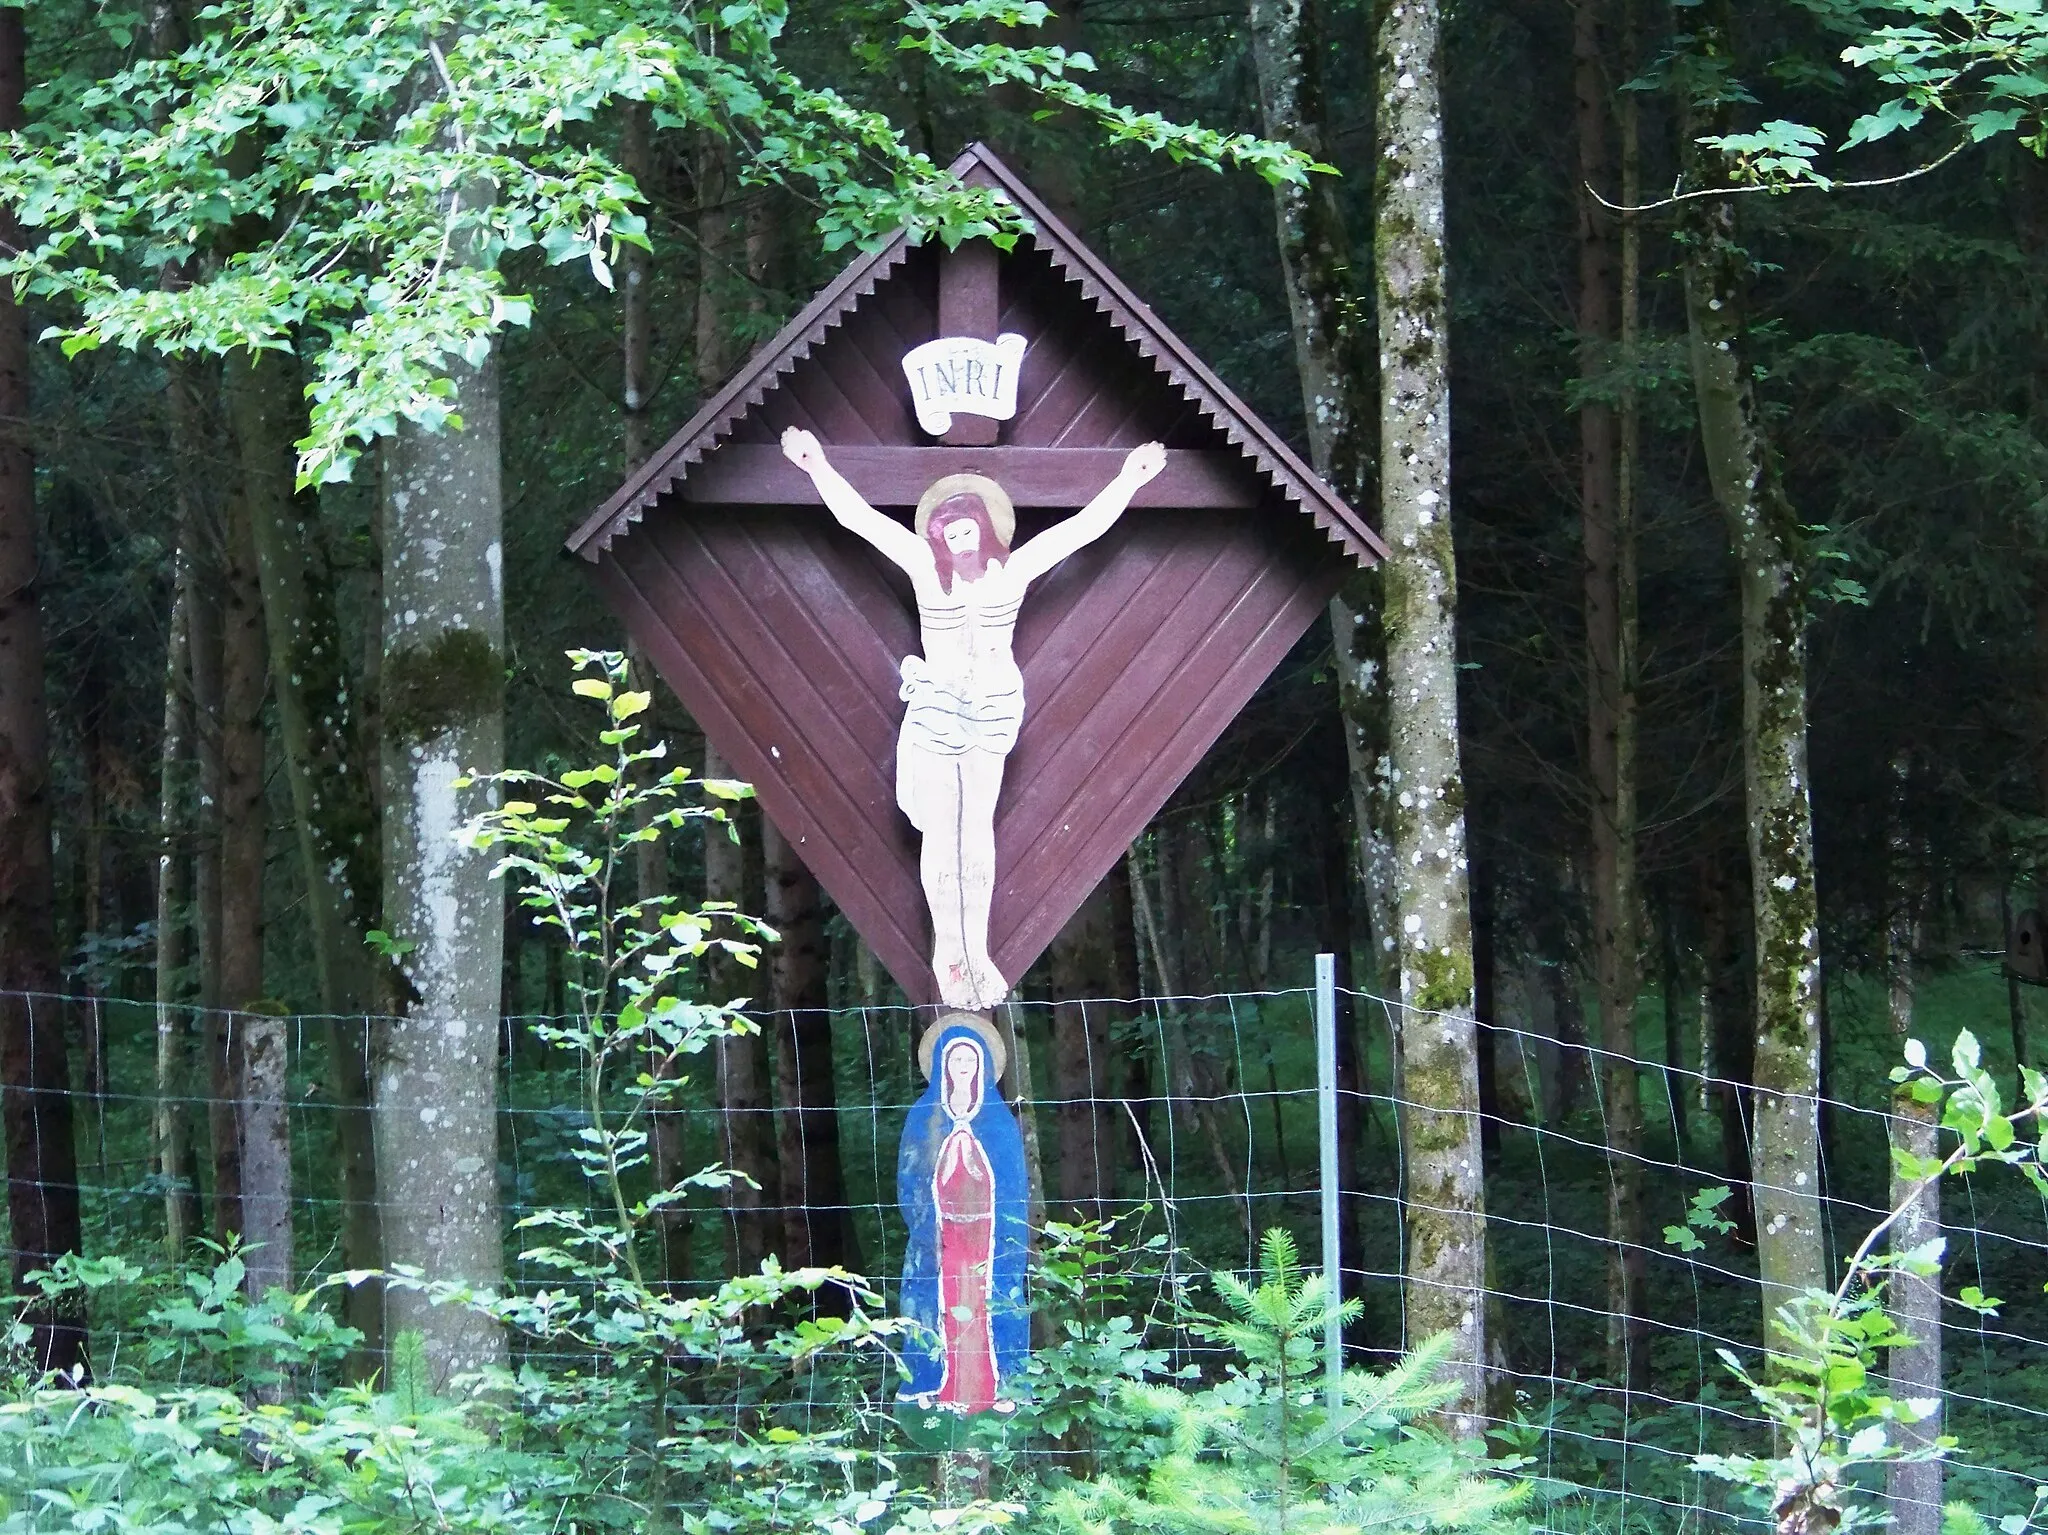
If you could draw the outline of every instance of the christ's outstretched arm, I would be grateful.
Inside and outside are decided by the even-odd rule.
[[[784,431],[780,442],[785,457],[808,474],[825,504],[840,524],[867,542],[915,578],[934,575],[934,558],[925,540],[868,504],[830,463],[816,437],[808,431],[793,427]]]
[[[1045,530],[1015,551],[1007,566],[1010,574],[1028,583],[1047,573],[1063,560],[1105,534],[1127,508],[1136,491],[1156,476],[1165,466],[1165,451],[1158,442],[1149,442],[1132,450],[1117,476],[1083,510]]]

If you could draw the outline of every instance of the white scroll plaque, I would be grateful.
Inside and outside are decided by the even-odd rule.
[[[970,414],[1002,421],[1015,415],[1018,379],[1027,339],[1018,333],[1004,333],[993,343],[973,337],[941,337],[910,350],[902,361],[920,428],[937,437],[951,429],[953,414]]]

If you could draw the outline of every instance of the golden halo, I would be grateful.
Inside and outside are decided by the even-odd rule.
[[[1000,1034],[992,1022],[979,1014],[962,1011],[949,1011],[942,1014],[926,1029],[918,1044],[918,1064],[925,1079],[930,1080],[933,1067],[933,1056],[937,1040],[946,1029],[957,1026],[971,1030],[981,1038],[990,1055],[992,1081],[988,1085],[991,1090],[1002,1077],[1006,1068],[1007,1051]]]
[[[920,538],[926,536],[931,517],[936,508],[953,497],[965,494],[975,495],[983,502],[996,535],[1006,549],[1014,542],[1015,514],[1011,498],[996,481],[986,476],[973,473],[958,473],[941,477],[924,492],[918,503],[914,518],[914,529]]]

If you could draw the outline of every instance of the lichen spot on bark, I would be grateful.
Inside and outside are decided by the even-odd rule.
[[[400,646],[386,653],[383,664],[384,719],[386,729],[395,742],[411,743],[429,740],[495,709],[503,688],[503,657],[483,634],[470,628],[450,628],[426,644]]]

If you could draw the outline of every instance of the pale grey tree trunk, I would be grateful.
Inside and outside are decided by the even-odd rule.
[[[503,931],[503,885],[489,877],[493,858],[457,845],[458,828],[488,803],[486,789],[455,787],[460,776],[500,770],[503,758],[502,500],[496,358],[477,371],[458,364],[454,376],[462,429],[434,435],[404,426],[386,448],[382,493],[382,904],[386,932],[407,951],[397,960],[401,994],[375,1045],[372,1063],[377,1175],[386,1263],[418,1267],[429,1279],[496,1288],[503,1277],[497,1182],[496,1072]],[[422,1333],[433,1381],[506,1360],[506,1340],[494,1323],[457,1305],[433,1305],[417,1291],[393,1288],[386,1300],[387,1334]]]
[[[1460,1394],[1447,1411],[1456,1433],[1477,1435],[1484,1403],[1485,1252],[1473,963],[1458,726],[1455,564],[1449,502],[1449,412],[1442,113],[1439,92],[1440,13],[1437,0],[1381,0],[1377,41],[1376,268],[1379,326],[1381,531],[1392,552],[1383,572],[1389,726],[1390,844],[1395,900],[1407,1193],[1406,1319],[1410,1342],[1444,1331],[1455,1336],[1451,1372]]]
[[[1733,198],[1704,198],[1685,204],[1683,266],[1691,360],[1706,468],[1739,564],[1743,663],[1743,750],[1755,937],[1756,1038],[1753,1152],[1754,1200],[1765,1316],[1801,1291],[1827,1279],[1820,1183],[1818,1118],[1820,953],[1806,741],[1805,610],[1797,517],[1779,482],[1747,355],[1745,306],[1748,254],[1738,242]],[[1726,103],[1701,104],[1685,96],[1682,132],[1688,185],[1697,189],[1726,185],[1725,167],[1697,138],[1726,131]],[[1727,0],[1714,0],[1699,14],[1692,47],[1708,59],[1731,53]]]
[[[189,786],[192,712],[187,682],[191,603],[186,587],[187,556],[182,547],[173,565],[177,572],[166,666],[159,790],[159,852],[155,923],[156,1061],[152,1126],[155,1168],[163,1181],[166,1253],[178,1263],[198,1228],[197,1196],[187,1112],[191,1023],[178,983],[188,960],[187,908],[191,895],[184,806]]]
[[[1304,185],[1283,182],[1275,187],[1275,217],[1311,461],[1317,472],[1354,503],[1362,504],[1371,481],[1374,370],[1370,365],[1350,242],[1334,178],[1319,175]],[[1378,608],[1383,588],[1377,571],[1359,572],[1331,602],[1330,615],[1359,872],[1365,892],[1368,950],[1375,961],[1362,984],[1383,995],[1393,992],[1392,952],[1384,943],[1394,930],[1394,884],[1389,825],[1386,680],[1383,627],[1367,617]],[[1317,0],[1252,0],[1250,18],[1265,133],[1322,160],[1328,157],[1322,70],[1322,16]],[[1363,1138],[1363,1056],[1348,1002],[1340,1007],[1338,1131],[1345,1248],[1356,1252],[1362,1173],[1356,1152]],[[1336,953],[1339,985],[1352,986],[1349,890],[1336,889],[1342,926],[1327,945]],[[1348,855],[1333,861],[1340,886],[1353,861]],[[1271,871],[1263,893],[1270,917]]]
[[[1358,322],[1350,239],[1332,177],[1316,177],[1305,186],[1283,182],[1275,188],[1275,217],[1312,466],[1344,496],[1361,504],[1372,482],[1373,381],[1366,336]],[[1372,618],[1382,599],[1379,571],[1355,574],[1329,607],[1356,831],[1371,940],[1380,963],[1364,983],[1382,990],[1393,989],[1393,865],[1388,833],[1387,712],[1383,630]],[[1265,134],[1325,159],[1319,15],[1310,0],[1252,0],[1250,19]]]
[[[1914,1340],[1910,1346],[1890,1350],[1891,1395],[1908,1400],[1942,1398],[1941,1278],[1898,1273],[1889,1280],[1888,1309],[1898,1328]],[[1899,808],[1895,809],[1891,839],[1890,919],[1887,932],[1887,981],[1895,1060],[1914,1031],[1919,934],[1910,844]],[[1887,1491],[1900,1535],[1940,1535],[1944,1474],[1941,1462],[1894,1462],[1887,1467]],[[1893,1166],[1889,1205],[1905,1209],[1890,1231],[1891,1251],[1902,1254],[1942,1236],[1940,1183],[1907,1178]],[[1937,1156],[1939,1108],[1898,1092],[1894,1097],[1889,1127],[1892,1147],[1922,1162]],[[1919,1423],[1899,1428],[1900,1443],[1928,1445],[1944,1430],[1939,1410]],[[1904,797],[1907,763],[1895,761],[1895,804]]]
[[[247,1244],[245,1288],[257,1298],[273,1288],[291,1290],[294,1276],[291,1146],[287,1084],[290,1027],[288,1019],[271,1011],[251,1011],[237,1020],[241,1033],[242,1100],[241,1141],[244,1235]]]

